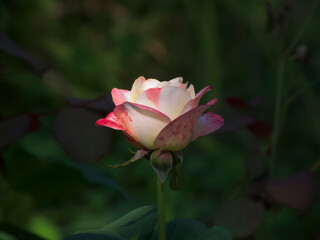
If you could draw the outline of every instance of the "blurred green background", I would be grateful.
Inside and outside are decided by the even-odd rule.
[[[134,150],[120,132],[95,127],[93,122],[111,112],[110,92],[113,87],[128,89],[139,75],[164,81],[180,76],[194,85],[197,92],[207,85],[213,85],[213,90],[202,99],[203,103],[215,97],[219,100],[212,110],[225,118],[225,128],[215,134],[198,139],[184,150],[183,181],[181,191],[174,192],[166,188],[167,219],[192,218],[203,222],[206,226],[223,225],[238,239],[319,239],[320,203],[318,199],[320,126],[320,94],[319,79],[320,57],[319,39],[320,33],[320,17],[317,1],[302,0],[284,1],[188,0],[164,1],[128,0],[119,1],[99,0],[0,0],[0,135],[0,239],[29,239],[17,237],[17,231],[26,231],[46,239],[55,240],[80,230],[101,227],[137,207],[155,203],[155,175],[146,159],[124,168],[107,169],[94,160],[100,159],[109,164],[124,162],[132,156],[129,149]],[[275,107],[279,81],[283,84],[277,95],[281,98],[275,160],[272,163]],[[308,170],[307,176],[293,175]],[[270,183],[269,179],[286,179]]]

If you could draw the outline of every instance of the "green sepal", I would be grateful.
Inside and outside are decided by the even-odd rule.
[[[148,151],[143,149],[139,149],[141,150],[137,150],[137,151],[133,157],[129,160],[123,163],[111,165],[105,163],[101,161],[98,161],[98,162],[107,167],[112,168],[118,168],[127,166],[135,162],[143,157],[147,154],[148,154]]]
[[[173,164],[173,160],[170,152],[165,150],[155,150],[151,155],[150,159],[150,163],[152,167],[155,171],[159,178],[163,184],[168,174],[171,169]]]
[[[181,169],[183,162],[183,156],[182,151],[178,152],[174,152],[174,157],[175,155],[173,166],[173,171],[171,177],[169,186],[172,191],[178,191],[181,189],[182,181],[181,173]]]

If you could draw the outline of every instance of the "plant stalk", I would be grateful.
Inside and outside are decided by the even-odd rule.
[[[274,166],[276,158],[277,148],[278,139],[280,130],[280,124],[282,105],[283,84],[284,80],[285,61],[284,57],[280,57],[280,59],[278,71],[277,85],[276,96],[275,106],[274,121],[274,131],[273,135],[271,152],[270,165],[270,170],[272,174],[274,171]]]
[[[157,207],[158,225],[158,240],[165,240],[166,238],[166,219],[165,210],[164,191],[164,186],[157,175],[156,174],[157,182]]]

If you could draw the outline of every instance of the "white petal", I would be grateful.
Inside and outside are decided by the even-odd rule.
[[[184,90],[178,87],[176,87],[169,86],[163,88],[160,93],[159,104],[158,110],[163,113],[170,117],[171,121],[172,120],[179,116],[186,103],[191,100],[191,99],[188,93]]]
[[[126,102],[121,105],[119,105],[114,109],[114,113],[117,118],[127,130],[127,133],[137,142],[141,144],[148,149],[155,149],[154,141],[159,133],[171,120],[165,115],[153,109],[137,104]]]
[[[191,83],[190,85],[187,90],[187,91],[192,99],[195,98],[195,92],[194,87]]]
[[[160,88],[149,89],[141,94],[136,100],[136,103],[150,107],[155,109],[163,113],[168,116],[172,120],[179,116],[186,103],[191,100],[191,98],[188,93],[184,90],[178,87],[166,86],[168,87]]]
[[[160,82],[161,81],[159,81],[155,79],[147,79],[142,85],[142,90],[145,91],[148,89],[153,88],[157,88]]]
[[[175,78],[169,81],[171,83],[182,83],[183,82],[183,78],[182,77],[179,77]]]
[[[206,86],[208,87],[203,88],[200,92],[196,94],[194,98],[189,101],[184,107],[181,113],[182,114],[187,112],[191,110],[191,109],[196,107],[196,105],[197,107],[201,98],[206,92],[211,90],[213,88],[210,86]],[[217,99],[212,100],[214,101],[217,102]]]
[[[140,94],[135,103],[139,104],[156,109],[156,110],[160,111],[160,106],[159,102],[160,98],[160,92],[163,90],[160,88],[152,88],[145,91],[141,94]]]
[[[160,88],[167,87],[165,86],[170,86],[170,83],[167,81],[161,81],[158,85],[157,87]]]
[[[140,76],[142,77],[137,78],[134,83],[131,90],[131,102],[135,102],[136,98],[142,93],[142,86],[145,81],[146,81],[144,77]]]

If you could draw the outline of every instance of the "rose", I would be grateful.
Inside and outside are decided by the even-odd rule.
[[[108,114],[106,118],[98,120],[96,124],[122,131],[130,143],[141,149],[136,152],[135,156],[125,163],[112,166],[113,167],[125,166],[149,154],[148,158],[152,167],[156,172],[162,183],[164,182],[173,165],[178,164],[174,169],[173,180],[171,185],[172,189],[177,189],[179,184],[179,173],[183,158],[181,150],[198,137],[206,135],[218,129],[223,125],[224,121],[222,117],[214,113],[210,112],[203,114],[209,107],[216,103],[217,99],[213,99],[206,104],[199,106],[199,102],[202,96],[208,91],[212,89],[211,85],[206,87],[196,94],[193,85],[188,86],[182,82],[182,78],[176,78],[169,81],[159,81],[155,79],[149,79],[147,80],[143,77],[139,77],[133,84],[131,91],[114,88],[111,93],[114,102],[116,106],[112,112]],[[171,152],[178,158],[174,162]]]
[[[139,77],[133,84],[131,91],[114,88],[111,93],[114,102],[116,106],[112,112],[108,114],[106,118],[98,120],[96,124],[122,131],[130,143],[139,148],[147,150],[156,150],[154,149],[173,151],[179,151],[186,147],[190,142],[201,136],[209,134],[218,129],[223,125],[224,121],[222,117],[214,113],[210,112],[203,114],[203,112],[216,103],[217,99],[213,99],[206,104],[199,106],[199,102],[202,96],[208,91],[212,89],[211,85],[206,87],[196,94],[192,84],[187,88],[187,83],[183,83],[181,77],[170,80],[161,82],[155,79],[149,79],[147,80],[143,77]]]

